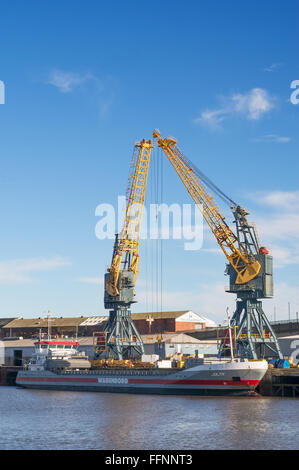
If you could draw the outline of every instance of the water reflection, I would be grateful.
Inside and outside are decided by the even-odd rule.
[[[43,391],[34,391],[5,387],[0,387],[0,430],[1,434],[0,449],[154,449],[176,450],[191,449],[294,449],[299,448],[298,428],[299,400],[291,398],[240,397],[228,398],[165,396]]]

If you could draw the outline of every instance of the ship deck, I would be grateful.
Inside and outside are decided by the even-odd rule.
[[[136,375],[140,376],[149,375],[164,375],[176,373],[180,371],[185,370],[184,368],[144,368],[140,369],[126,368],[97,368],[95,369],[90,369],[78,370],[72,369],[60,371],[55,371],[55,373],[62,375],[67,375],[75,373],[81,375],[100,375],[98,374],[107,375],[124,375],[128,376],[129,375],[133,376]]]

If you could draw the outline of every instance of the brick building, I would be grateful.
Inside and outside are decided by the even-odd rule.
[[[175,333],[183,331],[193,331],[210,327],[216,327],[215,323],[207,318],[190,310],[183,311],[154,312],[148,313],[132,313],[132,318],[140,334],[146,334],[157,333],[155,334],[164,333]]]
[[[79,316],[77,317],[70,317],[30,318],[0,319],[0,339],[7,337],[13,338],[22,337],[26,339],[37,337],[41,334],[44,336],[48,334],[48,328],[51,335],[66,336],[78,336],[85,337],[92,336],[94,332],[102,331],[107,320],[108,316]],[[153,312],[149,313],[132,313],[132,318],[140,334],[152,334],[175,333],[186,331],[193,331],[217,326],[214,322],[190,310],[182,311]]]
[[[6,337],[7,330],[6,332],[3,328],[9,323],[11,322],[16,318],[0,318],[0,341],[5,335]]]

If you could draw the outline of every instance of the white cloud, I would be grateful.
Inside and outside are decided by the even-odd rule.
[[[275,99],[264,89],[258,88],[254,88],[243,94],[240,93],[234,94],[228,97],[222,97],[223,104],[219,109],[209,110],[202,111],[199,117],[193,121],[197,124],[204,125],[213,130],[221,128],[220,123],[232,116],[242,115],[249,120],[257,120],[270,111],[274,106]]]
[[[272,191],[267,193],[261,192],[250,196],[250,198],[260,205],[264,209],[263,214],[259,214],[255,219],[259,234],[262,244],[266,244],[274,258],[274,266],[280,268],[289,265],[299,264],[299,191]]]
[[[299,191],[288,192],[278,191],[273,191],[268,193],[258,193],[250,196],[250,198],[261,206],[263,210],[255,210],[256,213],[249,216],[249,221],[254,222],[257,229],[261,245],[267,247],[274,259],[274,268],[281,268],[290,265],[299,265]],[[205,234],[204,248],[201,248],[200,252],[209,252],[222,255],[220,248],[210,246],[215,244],[214,236],[208,226],[208,230]],[[235,232],[235,226],[231,225],[232,232]]]
[[[279,68],[284,64],[280,63],[273,63],[269,66],[264,68],[263,70],[267,72],[272,72],[278,68]]]
[[[291,239],[298,240],[299,226],[299,213],[291,213],[283,214],[285,213],[274,216],[272,215],[266,215],[262,217],[261,216],[255,219],[256,224],[258,228],[259,232],[263,237],[263,239],[276,240],[285,240],[285,246],[289,246]]]
[[[269,248],[271,248],[271,254],[273,255],[274,261],[274,267],[277,268],[281,268],[290,265],[295,265],[299,264],[299,245],[297,244],[292,244],[291,242],[290,246],[285,246],[273,245]]]
[[[248,119],[255,120],[259,119],[262,115],[268,111],[273,108],[273,100],[265,89],[255,88],[247,93],[243,94],[237,94],[232,97],[232,100],[235,104],[235,111],[238,113],[243,113]]]
[[[202,112],[199,117],[194,120],[195,125],[196,124],[202,124],[212,129],[219,129],[221,128],[220,123],[225,120],[228,114],[229,114],[227,110],[223,109],[219,109],[217,110],[207,110]]]
[[[51,71],[48,78],[45,83],[53,86],[62,93],[66,94],[70,93],[86,84],[92,91],[95,96],[95,101],[98,105],[99,109],[99,114],[101,118],[105,118],[114,102],[115,98],[114,89],[116,84],[114,79],[110,76],[100,78],[90,73],[82,74],[55,69]]]
[[[275,209],[282,209],[287,210],[293,212],[299,212],[299,190],[293,191],[276,191],[272,191],[267,193],[262,193],[262,192],[251,195],[251,199],[255,200],[257,202],[262,205],[266,205],[270,206]]]
[[[75,73],[70,72],[66,72],[59,70],[53,70],[51,73],[47,83],[57,88],[60,92],[64,93],[68,93],[73,91],[74,89],[88,80],[96,78],[92,75],[88,74],[84,75],[80,75]]]
[[[267,134],[259,138],[251,139],[255,142],[267,142],[272,143],[270,142],[281,143],[287,143],[291,141],[291,138],[287,137],[280,136],[275,134]]]
[[[48,271],[62,267],[67,266],[71,264],[68,260],[58,256],[52,259],[42,258],[18,259],[2,262],[0,262],[0,283],[25,283],[32,282],[32,278],[27,274],[34,272]]]

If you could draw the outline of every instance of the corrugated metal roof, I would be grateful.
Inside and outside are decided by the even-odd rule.
[[[48,319],[46,318],[24,319],[15,319],[11,321],[3,327],[7,329],[12,328],[48,328]],[[74,327],[78,326],[89,317],[83,317],[55,318],[54,317],[50,318],[49,323],[51,327]]]
[[[33,348],[36,341],[37,340],[29,339],[24,339],[22,340],[11,340],[3,341],[2,344],[5,348],[14,348],[19,347],[17,348],[29,347]]]
[[[169,335],[170,336],[165,338],[165,342],[167,343],[178,344],[188,343],[197,344],[202,342],[196,338],[194,338],[183,333],[177,333],[179,334]]]
[[[92,316],[88,317],[84,316],[78,317],[50,317],[50,326],[57,327],[66,327],[89,326],[95,326],[102,323],[109,318],[106,316]],[[177,319],[186,313],[191,312],[197,316],[198,316],[199,322],[206,322],[209,327],[208,323],[215,323],[202,316],[190,310],[186,310],[182,311],[174,311],[154,312],[132,313],[132,320],[146,320],[152,317],[154,320],[165,319]],[[32,319],[24,318],[15,318],[13,319],[0,319],[0,328],[48,328],[48,318],[36,318]]]
[[[80,324],[80,326],[94,326],[103,323],[103,322],[108,320],[108,317],[106,316],[96,316],[92,317],[89,317]]]
[[[213,320],[209,319],[201,314],[197,314],[201,319],[204,324],[205,322],[206,327],[217,327],[217,325]]]
[[[156,343],[157,342],[159,337],[161,338],[162,336],[162,342],[169,343],[186,344],[184,343],[193,344],[200,344],[204,342],[188,335],[183,333],[175,333],[173,334],[164,334],[160,335],[158,334],[154,334],[150,335],[150,334],[141,336],[143,342],[146,344]]]
[[[0,328],[4,327],[4,326],[16,318],[0,318]]]
[[[131,316],[133,320],[145,320],[151,317],[155,319],[164,319],[175,318],[175,319],[190,311],[191,310],[185,310],[183,311],[172,311],[160,312],[136,313],[132,313]]]
[[[3,344],[5,348],[13,348],[20,347],[18,348],[27,347],[34,347],[34,343],[36,343],[38,339],[17,339],[15,340],[5,340],[1,343]],[[79,342],[80,346],[88,346],[93,345],[93,337],[81,337],[76,339]],[[70,336],[67,340],[73,340],[74,338]],[[67,339],[65,337],[63,338],[64,339],[60,338],[58,340],[62,339],[63,340]]]
[[[82,337],[78,338],[78,343],[79,341],[80,346],[92,346],[94,343],[94,337],[90,337],[91,336],[87,337]]]

